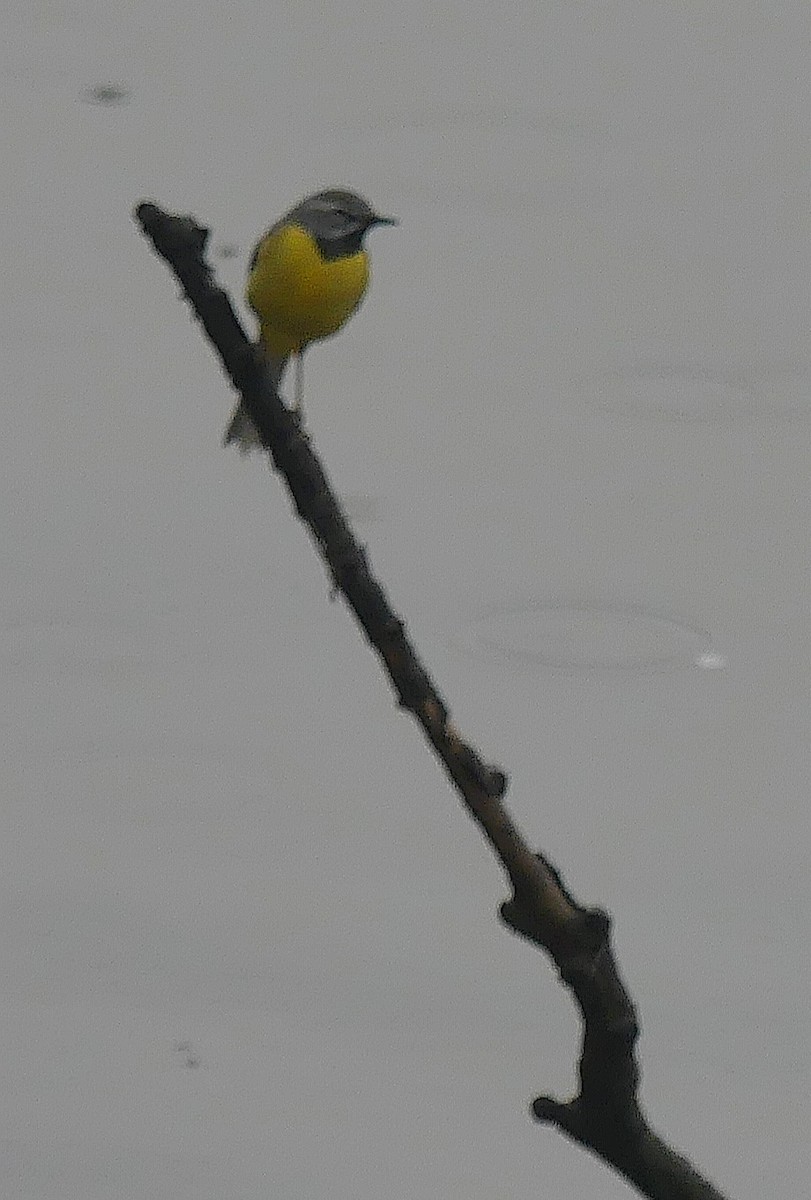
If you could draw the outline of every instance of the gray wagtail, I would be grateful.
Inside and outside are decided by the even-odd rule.
[[[350,191],[331,189],[308,196],[277,221],[260,239],[251,258],[246,288],[246,300],[259,319],[259,340],[273,385],[278,387],[289,357],[296,358],[295,412],[301,413],[303,380],[302,357],[309,343],[335,335],[363,301],[370,275],[369,258],[364,246],[365,234],[376,225],[396,225],[396,218],[378,215],[362,197]],[[235,410],[224,439],[226,445],[235,441],[244,452],[260,444],[256,429],[240,403]]]

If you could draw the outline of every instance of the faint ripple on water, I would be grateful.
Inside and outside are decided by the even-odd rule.
[[[582,670],[619,669],[644,671],[692,668],[719,670],[727,665],[723,656],[714,651],[709,633],[673,617],[630,603],[575,600],[535,601],[495,608],[470,622],[462,632],[461,641],[467,652],[479,657],[496,657],[519,665],[553,669]]]
[[[806,365],[779,363],[753,370],[721,370],[698,364],[660,364],[650,363],[609,370],[591,378],[587,386],[591,394],[591,404],[597,411],[626,418],[657,419],[678,422],[727,422],[767,418],[789,420],[811,418],[811,371]]]

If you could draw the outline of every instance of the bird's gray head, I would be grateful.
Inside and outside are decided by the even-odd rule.
[[[397,225],[396,218],[378,215],[365,200],[354,192],[338,189],[330,189],[312,195],[304,199],[288,213],[284,221],[297,223],[312,235],[325,258],[334,259],[356,253],[361,249],[364,237],[368,230],[376,225]]]

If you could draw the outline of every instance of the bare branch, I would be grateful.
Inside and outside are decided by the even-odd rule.
[[[537,1121],[554,1124],[571,1139],[593,1151],[652,1200],[724,1200],[721,1194],[651,1130],[638,1102],[639,1070],[634,1050],[640,1033],[635,1009],[621,979],[610,943],[610,919],[604,911],[579,906],[550,861],[530,849],[503,802],[508,778],[500,768],[486,763],[453,725],[447,705],[421,661],[387,595],[370,570],[365,550],[354,537],[322,466],[299,422],[271,387],[225,293],[216,286],[204,256],[209,233],[190,218],[170,214],[149,203],[141,203],[134,215],[158,252],[170,264],[249,413],[274,466],[284,480],[326,566],[386,670],[400,706],[413,714],[457,789],[464,804],[489,841],[512,885],[513,897],[500,908],[506,925],[548,952],[581,1011],[584,1034],[579,1068],[580,1093],[567,1103],[540,1096],[531,1107]]]

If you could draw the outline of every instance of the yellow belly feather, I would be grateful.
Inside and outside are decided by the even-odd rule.
[[[248,278],[245,298],[259,318],[261,341],[273,356],[282,356],[300,352],[309,342],[328,337],[337,332],[360,304],[369,282],[368,256],[364,251],[333,260],[323,258],[311,236],[301,227],[293,225],[269,233],[260,245],[255,263]]]

